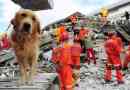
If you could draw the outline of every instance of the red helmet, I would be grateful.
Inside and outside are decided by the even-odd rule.
[[[60,41],[64,41],[69,39],[69,35],[67,31],[66,31],[62,33],[60,39]]]

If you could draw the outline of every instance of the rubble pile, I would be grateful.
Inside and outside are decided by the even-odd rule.
[[[89,66],[87,63],[81,64],[80,75],[80,83],[79,83],[80,85],[78,89],[75,90],[130,90],[130,70],[129,70],[125,72],[123,70],[123,73],[125,73],[124,77],[124,81],[125,83],[120,85],[118,84],[117,84],[115,76],[115,71],[113,68],[112,73],[112,82],[110,83],[105,83],[104,78],[104,71],[106,59],[105,51],[104,50],[103,45],[97,45],[100,44],[101,44],[101,40],[100,39],[98,43],[97,41],[96,47],[97,46],[95,49],[97,55],[96,55],[98,59],[97,58],[97,63],[96,67],[94,64],[91,63]],[[103,40],[102,43],[103,44]]]

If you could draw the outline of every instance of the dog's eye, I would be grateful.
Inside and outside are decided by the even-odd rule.
[[[22,17],[25,17],[28,16],[24,13],[21,14]]]
[[[36,18],[34,17],[31,18],[33,19],[31,20],[36,21]]]

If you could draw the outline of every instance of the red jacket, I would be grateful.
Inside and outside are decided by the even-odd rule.
[[[106,53],[109,55],[110,55],[114,56],[112,55],[116,56],[119,55],[121,51],[120,50],[120,45],[118,45],[117,41],[112,39],[110,39],[106,41],[105,46]]]
[[[9,48],[10,46],[9,40],[8,40],[7,36],[6,36],[2,38],[2,48]]]
[[[123,43],[120,37],[112,37],[112,39],[116,40],[118,45],[120,49],[121,52],[123,48]]]

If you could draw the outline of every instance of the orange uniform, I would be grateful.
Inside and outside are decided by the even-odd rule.
[[[66,31],[65,26],[62,25],[58,28],[57,29],[55,33],[56,33],[56,37],[58,44],[60,41],[61,36],[62,38],[62,33]]]
[[[71,65],[72,65],[71,52],[71,45],[70,45],[67,43],[63,43],[62,47],[61,45],[60,54],[61,52],[60,57],[60,61],[59,62],[61,67],[60,68],[59,76],[60,82],[60,84],[61,90],[72,90],[73,83],[73,79],[72,75],[73,73]]]
[[[85,35],[89,32],[86,30],[87,29],[81,28],[79,34],[79,36],[81,40],[84,39]]]
[[[73,73],[72,69],[71,65],[72,66],[71,51],[71,46],[69,43],[68,45],[69,35],[67,32],[63,31],[61,34],[60,41],[61,41],[61,45],[57,48],[52,50],[54,51],[53,52],[52,56],[53,62],[56,62],[58,67],[57,66],[58,75],[60,83],[60,90],[73,90],[73,79],[72,75]]]
[[[58,65],[57,70],[57,71],[59,75],[58,78],[59,76],[60,86],[60,90],[74,90],[72,89],[73,81],[73,77],[72,76],[73,72],[71,67],[72,63],[71,56],[71,45],[70,45],[66,43],[63,44],[63,45],[57,48],[55,48],[53,49],[52,58],[52,62],[57,63],[57,67]]]
[[[79,43],[74,43],[71,48],[71,52],[73,65],[77,67],[77,69],[80,65],[80,57],[81,51],[81,47]]]
[[[65,26],[60,26],[59,29],[59,37],[61,38],[62,35],[61,34],[66,31]]]
[[[80,77],[80,61],[81,47],[79,41],[78,42],[75,38],[74,43],[71,48],[71,57],[72,55],[71,59],[72,58],[73,72],[73,76],[74,82],[73,80],[73,85],[76,85],[77,83],[77,81]]]
[[[121,52],[123,48],[123,43],[121,38],[116,36],[113,36],[112,39],[117,41],[118,45],[120,49]]]
[[[117,42],[117,41],[113,39],[108,39],[110,40],[107,40],[105,44],[105,48],[108,58],[107,64],[106,65],[105,76],[105,80],[111,80],[111,78],[112,74],[111,76],[112,71],[111,73],[112,65],[115,67],[116,71],[116,77],[119,84],[122,80],[122,75],[121,68],[122,64],[121,66],[120,54],[121,50],[120,52],[120,47]]]

